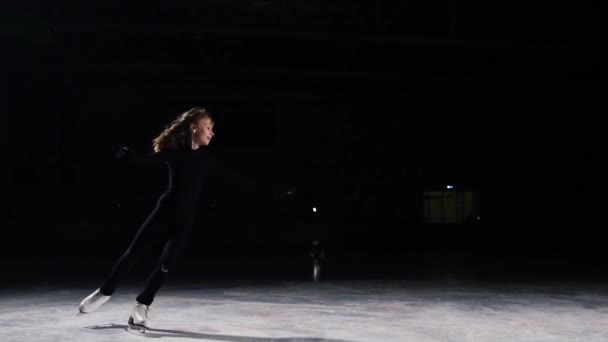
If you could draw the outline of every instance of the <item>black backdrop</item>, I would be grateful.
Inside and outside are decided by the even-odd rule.
[[[575,270],[598,276],[606,259],[603,208],[603,125],[599,124],[606,109],[602,91],[606,75],[606,46],[600,35],[600,20],[592,9],[488,2],[411,1],[398,4],[334,2],[218,1],[185,4],[153,3],[142,6],[107,3],[14,1],[2,3],[2,95],[6,203],[1,252],[7,260],[67,265],[89,260],[108,266],[126,245],[166,184],[163,168],[124,168],[112,159],[117,148],[127,144],[140,153],[151,153],[151,140],[176,115],[193,106],[205,106],[218,117],[213,148],[235,174],[217,176],[202,195],[201,214],[185,259],[203,267],[258,260],[304,266],[310,241],[318,236],[324,243],[336,274],[354,262],[367,262],[384,272],[394,271],[400,274],[458,263],[463,270],[518,270],[536,260],[548,263],[533,272]],[[448,183],[480,193],[481,220],[473,225],[431,225],[422,223],[422,192]]]

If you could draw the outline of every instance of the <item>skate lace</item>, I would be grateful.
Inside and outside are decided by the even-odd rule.
[[[100,299],[104,296],[99,293],[97,294],[92,298],[91,303],[92,304],[93,304],[100,300]]]

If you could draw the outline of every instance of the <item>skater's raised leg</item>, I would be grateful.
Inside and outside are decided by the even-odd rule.
[[[79,313],[84,314],[92,312],[97,309],[107,301],[109,300],[111,296],[107,296],[101,293],[100,289],[98,289],[81,301],[79,308]]]
[[[91,294],[81,301],[79,308],[79,314],[84,314],[92,312],[96,310],[109,300],[115,291],[116,285],[118,281],[134,264],[134,260],[140,256],[143,249],[146,245],[144,241],[148,241],[152,239],[154,235],[159,233],[164,227],[165,231],[167,226],[163,227],[165,219],[157,206],[157,207],[146,220],[138,232],[130,245],[118,260],[114,266],[112,271],[100,288],[96,290]]]

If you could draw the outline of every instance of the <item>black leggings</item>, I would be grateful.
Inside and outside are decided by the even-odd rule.
[[[159,261],[149,278],[144,288],[136,298],[137,302],[147,305],[151,305],[156,294],[162,285],[169,271],[173,269],[178,255],[182,251],[189,234],[192,220],[177,220],[173,210],[168,209],[161,199],[153,211],[140,228],[131,244],[117,261],[108,277],[100,288],[100,292],[105,295],[112,295],[120,278],[134,266],[135,260],[139,258],[144,249],[159,239],[164,242],[164,248]]]

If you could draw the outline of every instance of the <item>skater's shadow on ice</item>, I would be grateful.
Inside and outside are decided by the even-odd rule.
[[[150,329],[142,336],[149,338],[176,337],[206,340],[238,342],[319,342],[353,342],[344,340],[309,337],[294,337],[272,338],[255,337],[211,334],[175,330],[159,329]],[[89,326],[85,328],[98,330],[109,329],[116,329],[127,330],[128,326],[126,325],[114,324]]]

